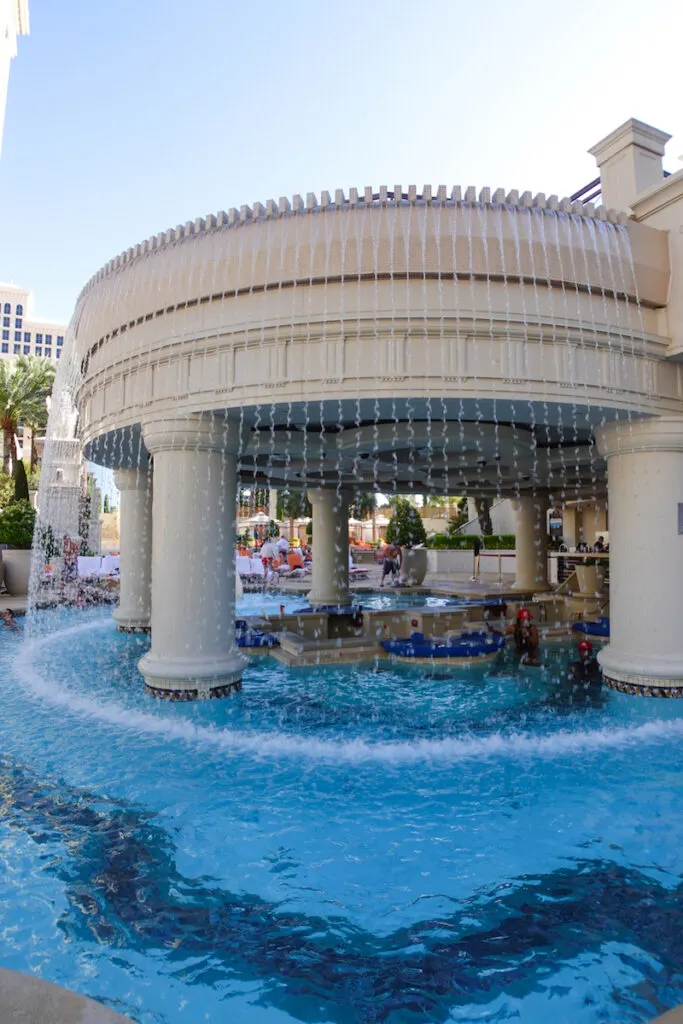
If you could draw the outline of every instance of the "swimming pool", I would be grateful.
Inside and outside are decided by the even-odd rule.
[[[388,589],[384,591],[360,591],[353,594],[353,602],[360,605],[367,610],[378,610],[403,609],[413,607],[445,607],[453,602],[454,598],[445,596],[437,596],[426,593],[404,593],[397,589]],[[245,614],[278,615],[281,605],[286,614],[309,606],[305,594],[294,594],[269,590],[256,593],[245,593],[240,599],[238,605],[238,614]]]
[[[633,698],[610,691],[575,704],[560,679],[570,648],[548,648],[545,669],[520,672],[510,660],[467,670],[392,665],[388,662],[292,670],[262,658],[249,663],[242,693],[227,700],[169,705],[145,696],[136,667],[148,638],[117,634],[106,611],[41,612],[28,642],[6,631],[0,636],[0,675],[5,683],[0,735],[2,966],[31,971],[103,1001],[141,1023],[317,1021],[404,1024],[416,1021],[637,1022],[683,999],[682,957],[681,817],[683,710],[682,702]]]

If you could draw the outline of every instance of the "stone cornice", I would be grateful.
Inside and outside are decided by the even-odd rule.
[[[636,197],[631,206],[635,219],[640,222],[646,221],[650,217],[667,207],[683,199],[683,170],[680,170],[659,182]]]
[[[342,189],[335,190],[334,199],[329,191],[322,191],[319,200],[315,193],[307,193],[305,198],[295,193],[291,202],[284,196],[277,201],[270,199],[264,204],[257,202],[252,207],[245,205],[179,225],[151,237],[121,253],[102,267],[86,284],[79,295],[78,302],[100,281],[142,257],[191,238],[228,229],[238,229],[254,223],[287,217],[329,213],[357,209],[375,209],[406,206],[435,207],[474,206],[497,208],[518,209],[523,212],[531,209],[604,221],[625,226],[628,220],[627,213],[553,195],[537,194],[484,187],[478,192],[472,185],[464,190],[459,186],[454,186],[449,193],[446,186],[440,184],[435,193],[430,185],[424,185],[421,193],[412,185],[404,192],[401,186],[395,185],[392,190],[382,185],[376,193],[370,185],[361,190],[350,188],[348,198]]]
[[[169,414],[151,418],[142,423],[143,436],[146,448],[152,454],[164,451],[213,451],[231,453],[236,453],[239,446],[239,427],[221,416],[208,413],[198,413],[175,416]]]
[[[598,453],[607,458],[616,455],[649,452],[683,452],[683,416],[658,416],[650,419],[636,420],[619,420],[602,427],[595,431]]]

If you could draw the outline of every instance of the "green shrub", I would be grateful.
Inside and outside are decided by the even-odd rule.
[[[470,550],[474,547],[475,535],[462,535],[454,536],[447,534],[437,534],[427,542],[427,547],[438,550]],[[504,534],[479,537],[485,550],[515,550],[515,534]]]
[[[29,502],[21,500],[9,505],[0,515],[0,542],[16,548],[28,549],[32,546],[36,514]]]
[[[424,524],[417,508],[408,500],[398,498],[394,512],[386,530],[386,542],[397,544],[402,547],[413,547],[426,544],[427,538]]]

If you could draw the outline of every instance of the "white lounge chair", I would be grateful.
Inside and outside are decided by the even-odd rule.
[[[78,556],[78,576],[82,579],[97,577],[101,575],[102,570],[101,566],[102,560],[100,556]]]
[[[250,568],[251,575],[263,579],[265,575],[265,572],[262,560],[259,558],[249,558],[251,570]]]
[[[350,552],[349,553],[349,579],[367,579],[369,574],[368,569],[356,567]]]
[[[120,571],[120,556],[106,555],[101,558],[101,575],[119,575]]]
[[[252,575],[251,565],[251,561],[249,557],[245,555],[236,555],[236,571],[241,578],[245,578]]]

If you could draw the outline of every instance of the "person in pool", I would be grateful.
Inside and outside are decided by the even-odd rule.
[[[504,634],[513,636],[517,653],[520,659],[520,664],[532,666],[539,666],[539,636],[537,626],[533,623],[530,611],[526,608],[519,608],[515,621],[506,627]],[[502,633],[489,625],[489,632]]]
[[[594,655],[592,642],[583,638],[578,644],[579,660],[571,662],[568,668],[568,676],[572,683],[581,684],[585,687],[600,686],[602,682],[602,672],[597,659]]]
[[[19,629],[15,616],[12,610],[8,609],[4,609],[0,614],[0,620],[4,627],[15,631]]]

